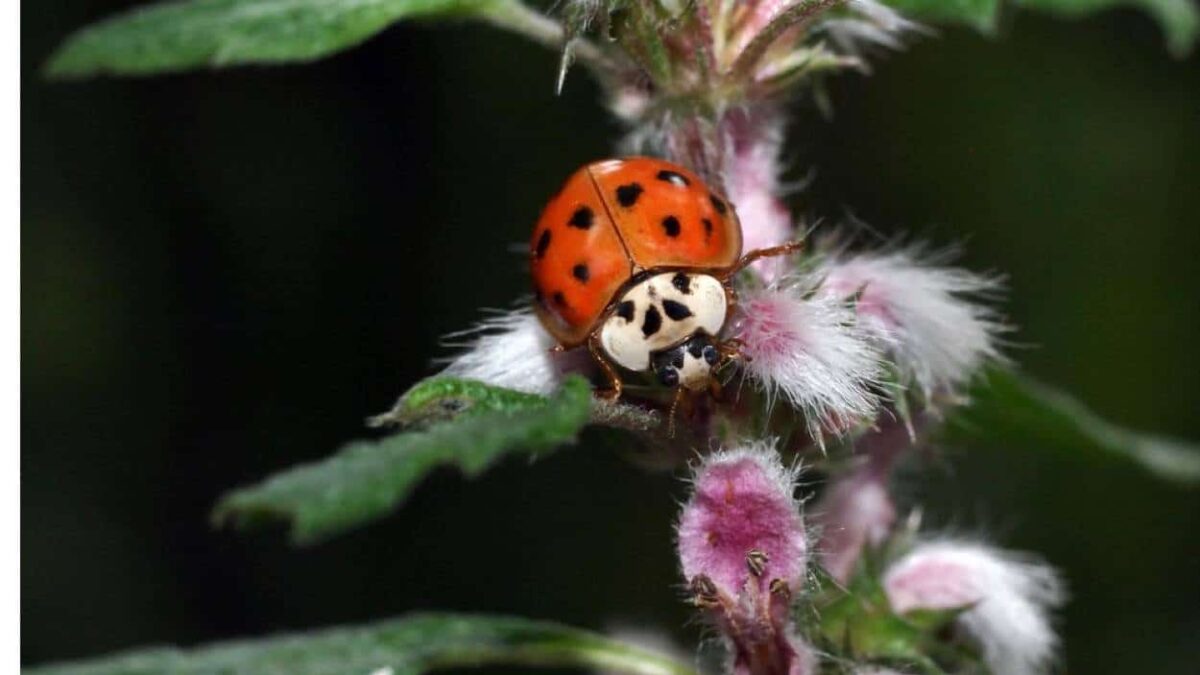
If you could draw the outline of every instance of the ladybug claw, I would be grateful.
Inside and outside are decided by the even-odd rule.
[[[594,391],[594,396],[599,399],[611,403],[617,402],[621,395],[621,390],[616,388],[612,388],[608,389],[598,389]]]

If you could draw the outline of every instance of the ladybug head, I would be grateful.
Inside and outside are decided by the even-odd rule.
[[[719,362],[719,353],[711,336],[701,332],[697,332],[684,341],[672,347],[651,353],[651,366],[656,378],[662,385],[670,387],[682,387],[696,391],[701,391],[707,388],[712,378],[712,370]]]

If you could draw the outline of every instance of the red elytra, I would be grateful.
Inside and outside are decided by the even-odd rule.
[[[548,203],[534,229],[530,249],[530,264],[535,293],[535,309],[544,326],[565,349],[578,346],[588,339],[620,291],[637,274],[658,269],[723,271],[737,266],[742,248],[742,232],[732,205],[689,170],[662,160],[638,157],[594,162],[576,171]]]

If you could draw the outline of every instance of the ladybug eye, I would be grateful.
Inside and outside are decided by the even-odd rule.
[[[679,382],[679,374],[677,370],[673,368],[668,368],[661,370],[658,374],[658,380],[664,385],[670,387],[676,386]]]
[[[714,346],[710,345],[703,347],[702,355],[705,361],[710,365],[715,365],[718,359],[718,353]]]

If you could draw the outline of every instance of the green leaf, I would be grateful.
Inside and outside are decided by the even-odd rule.
[[[1023,444],[1040,449],[1057,449],[1076,457],[1105,459],[1130,462],[1158,477],[1184,485],[1200,485],[1200,446],[1173,439],[1128,430],[1106,421],[1074,399],[1041,383],[1009,371],[993,370],[972,391],[970,404],[956,412],[949,420],[948,432],[952,441],[968,441],[979,440]]]
[[[311,61],[354,46],[402,19],[467,17],[486,13],[507,0],[187,0],[139,7],[84,29],[69,38],[51,58],[45,68],[51,77],[81,77],[99,74],[142,75],[179,71],[201,67],[221,67],[239,64]]]
[[[693,675],[693,670],[664,656],[593,633],[553,623],[506,617],[436,614],[423,614],[366,626],[344,627],[258,639],[228,642],[192,649],[154,648],[120,654],[93,661],[46,666],[24,670],[29,675],[259,675],[285,673],[292,675],[414,675],[441,668],[502,664],[526,666],[581,667],[645,675]]]
[[[1015,6],[1043,11],[1066,17],[1080,17],[1101,11],[1123,7],[1143,10],[1158,21],[1165,34],[1168,47],[1175,56],[1185,56],[1193,48],[1200,32],[1200,12],[1194,0],[1011,0]],[[997,26],[1002,0],[885,0],[885,2],[913,19],[935,23],[955,23],[968,25],[986,33],[992,33]]]
[[[242,526],[253,526],[276,520],[288,522],[293,540],[300,544],[313,542],[382,516],[395,509],[424,476],[441,465],[455,465],[470,477],[480,474],[508,452],[538,453],[571,441],[588,420],[591,403],[591,388],[583,378],[572,377],[549,399],[457,380],[435,380],[418,386],[397,405],[401,411],[420,411],[441,406],[448,396],[469,399],[469,413],[433,424],[425,430],[401,433],[375,441],[359,441],[348,444],[328,459],[288,469],[254,486],[238,489],[221,499],[213,515],[216,523],[232,521]]]
[[[404,427],[431,421],[449,419],[462,415],[470,415],[486,412],[514,412],[543,407],[546,401],[544,397],[488,385],[481,382],[448,377],[435,377],[420,382],[403,395],[391,411],[371,418],[368,422],[373,427],[399,426]]]
[[[1017,5],[1073,18],[1104,10],[1121,7],[1139,9],[1151,15],[1160,25],[1165,35],[1168,47],[1175,56],[1186,56],[1194,46],[1200,29],[1200,10],[1194,0],[1014,0]]]

